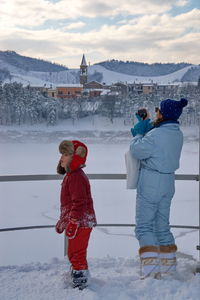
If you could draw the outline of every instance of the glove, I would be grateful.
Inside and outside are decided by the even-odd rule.
[[[140,120],[134,127],[135,128],[131,128],[131,132],[134,138],[137,134],[144,135],[153,128],[153,127],[152,123],[150,119],[145,120],[141,120],[141,117]],[[139,121],[139,116],[138,119]]]
[[[64,225],[62,221],[60,219],[56,224],[55,229],[58,234],[60,234],[64,231],[65,227],[62,225]]]
[[[76,236],[79,225],[77,221],[73,220],[71,220],[66,227],[65,233],[68,238],[71,239],[75,238],[75,236]]]

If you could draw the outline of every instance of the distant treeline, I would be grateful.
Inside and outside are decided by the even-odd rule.
[[[124,124],[130,124],[131,127],[135,120],[135,112],[141,107],[147,107],[153,119],[154,115],[155,106],[159,106],[160,101],[164,99],[169,98],[178,100],[182,97],[188,98],[189,102],[188,106],[185,108],[180,120],[182,124],[187,125],[200,124],[200,87],[191,85],[186,86],[181,88],[177,86],[177,89],[164,94],[158,93],[154,93],[149,95],[139,94],[135,92],[131,92],[126,96],[108,94],[104,96],[92,98],[87,98],[83,97],[75,99],[56,99],[44,96],[41,92],[35,90],[29,86],[25,87],[18,83],[17,82],[4,84],[0,83],[0,125],[17,125],[28,124],[32,125],[36,124],[45,123],[52,126],[58,124],[60,120],[71,119],[73,123],[79,121],[79,119],[90,116],[91,124],[92,125],[94,115],[105,116],[113,123],[114,118],[121,118],[124,120]]]
[[[183,68],[191,65],[192,64],[184,63],[176,63],[178,64],[172,63],[157,63],[151,64],[139,62],[131,61],[127,61],[125,62],[120,60],[116,60],[112,59],[114,60],[103,61],[105,62],[98,63],[98,65],[101,65],[107,69],[113,71],[130,75],[139,76],[157,76],[166,75],[177,71],[183,69]]]
[[[20,55],[18,54],[14,51],[0,51],[0,60],[1,60],[13,66],[21,69],[25,71],[29,71],[48,72],[57,72],[61,71],[68,70],[68,68],[62,65],[43,60],[44,59],[37,59]]]

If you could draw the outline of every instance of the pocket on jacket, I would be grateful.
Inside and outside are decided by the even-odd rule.
[[[159,173],[154,171],[143,169],[141,169],[138,185],[138,194],[147,201],[152,203],[156,203],[158,199],[159,189],[160,182]]]

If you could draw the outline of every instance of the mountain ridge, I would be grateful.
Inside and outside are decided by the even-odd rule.
[[[189,66],[193,65],[192,64],[181,62],[183,63],[152,63],[152,64],[140,62],[131,61],[127,61],[125,62],[120,60],[116,60],[112,59],[113,60],[109,60],[102,62],[96,64],[104,67],[109,70],[113,71],[130,75],[139,76],[160,76],[169,74],[178,71],[183,68]]]
[[[152,64],[135,62],[125,62],[114,60],[107,61],[88,66],[88,81],[96,80],[96,81],[107,84],[111,84],[119,81],[124,82],[136,82],[144,83],[155,82],[160,83],[189,82],[197,82],[200,76],[200,65],[192,65],[188,63],[182,63],[174,64],[169,63],[165,64],[157,63]],[[24,85],[42,85],[71,84],[79,83],[79,78],[80,72],[79,68],[75,69],[68,69],[67,67],[34,58],[22,56],[13,51],[0,51],[0,81],[7,82],[13,82],[15,81],[20,82]]]
[[[26,56],[21,55],[17,53],[14,51],[6,50],[8,51],[0,51],[0,60],[2,60],[6,63],[11,65],[17,68],[19,68],[25,71],[34,71],[41,72],[39,71],[48,72],[56,72],[61,71],[68,70],[68,68],[59,64],[46,61],[46,60],[34,58]]]

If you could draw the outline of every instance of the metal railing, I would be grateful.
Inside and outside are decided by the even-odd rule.
[[[1,227],[0,232],[13,231],[23,230],[40,229],[51,228],[55,228],[55,225],[38,225],[34,226],[30,226],[18,227],[2,228]],[[103,223],[101,224],[97,224],[96,227],[134,227],[137,225],[135,224],[105,224],[107,223],[103,224]],[[182,225],[170,225],[171,228],[191,229],[200,229],[200,226],[196,226]]]
[[[46,174],[44,174],[39,175],[12,175],[0,176],[0,182],[6,182],[29,181],[39,181],[48,180],[46,181],[53,180],[62,180],[64,176],[60,175],[52,174],[53,175]],[[196,246],[197,250],[200,250],[200,176],[199,174],[176,174],[175,176],[175,180],[194,181],[195,181],[199,182],[199,225],[192,226],[186,225],[171,225],[170,227],[172,228],[195,229],[199,230],[199,245]],[[87,174],[88,178],[92,180],[125,180],[126,178],[126,174]],[[12,231],[21,230],[44,229],[45,228],[53,228],[56,226],[54,225],[37,225],[35,226],[18,227],[6,228],[2,228],[1,227],[0,232]],[[97,224],[97,227],[133,227],[136,225],[134,224]],[[200,273],[200,269],[199,265],[197,269]],[[199,261],[200,259],[200,251],[199,253]]]
[[[62,180],[63,176],[62,175],[50,174],[42,174],[40,175],[12,175],[0,176],[0,182],[20,181],[34,181],[53,180]],[[126,178],[126,174],[87,174],[88,178],[92,180],[125,180]],[[199,181],[200,175],[196,174],[176,174],[175,176],[175,180],[180,180]]]

